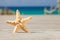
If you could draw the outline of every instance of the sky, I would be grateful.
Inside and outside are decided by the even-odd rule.
[[[57,4],[56,0],[0,0],[0,6],[55,6]]]

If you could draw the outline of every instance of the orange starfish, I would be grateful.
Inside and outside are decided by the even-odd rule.
[[[19,10],[16,10],[16,19],[12,21],[9,20],[5,22],[14,26],[14,28],[13,33],[17,32],[22,29],[23,30],[26,32],[29,32],[28,27],[27,29],[26,24],[31,18],[32,20],[32,16],[26,18],[22,18],[20,15],[20,14]]]

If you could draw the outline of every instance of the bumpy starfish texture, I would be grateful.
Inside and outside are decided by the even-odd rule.
[[[19,10],[16,10],[16,19],[12,21],[10,20],[9,20],[5,22],[14,26],[14,28],[13,33],[17,32],[22,29],[23,31],[28,32],[29,32],[28,28],[26,26],[27,22],[31,19],[32,19],[32,16],[26,18],[22,18],[20,15],[20,14]]]

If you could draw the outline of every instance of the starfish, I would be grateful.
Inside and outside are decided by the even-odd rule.
[[[32,16],[30,16],[26,18],[22,18],[20,14],[19,10],[16,10],[16,19],[14,20],[8,20],[5,22],[14,26],[14,28],[13,33],[17,32],[22,29],[23,31],[28,32],[29,32],[28,28],[26,26],[27,22],[32,19]]]

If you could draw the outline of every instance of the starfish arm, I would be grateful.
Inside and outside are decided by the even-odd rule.
[[[8,20],[5,22],[11,24],[15,22],[15,21]]]
[[[26,32],[29,32],[28,28],[25,26],[21,26],[21,29]]]
[[[17,24],[14,29],[13,32],[13,33],[17,32],[21,29],[19,24]]]
[[[16,11],[16,20],[19,19],[21,19],[22,18],[18,9]]]
[[[8,20],[8,21],[5,22],[9,24],[10,24],[14,26],[16,25],[15,21]]]
[[[32,17],[31,15],[30,17],[28,17],[22,20],[23,23],[26,23],[33,18]]]

